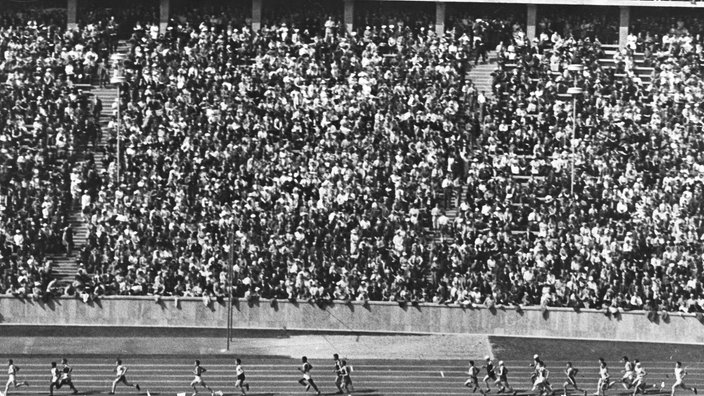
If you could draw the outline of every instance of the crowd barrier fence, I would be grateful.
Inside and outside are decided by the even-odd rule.
[[[452,333],[536,337],[573,338],[682,343],[704,343],[704,326],[701,315],[673,313],[668,314],[634,311],[609,314],[599,310],[528,307],[471,308],[449,305],[427,304],[401,306],[397,303],[385,302],[316,304],[308,302],[298,302],[261,300],[253,303],[236,299],[233,303],[233,328],[264,329],[279,329],[344,332],[423,333]],[[0,300],[0,325],[124,326],[147,327],[186,327],[227,328],[227,303],[215,302],[207,306],[198,298],[181,298],[177,304],[171,296],[158,302],[152,297],[133,297],[113,296],[87,303],[74,298],[60,298],[45,302],[2,296]]]

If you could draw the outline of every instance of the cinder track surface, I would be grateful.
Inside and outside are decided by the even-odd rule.
[[[11,357],[21,369],[17,379],[30,381],[30,388],[11,389],[9,394],[48,394],[50,363],[66,356],[74,368],[73,380],[81,395],[108,394],[113,378],[114,360],[120,356],[129,369],[127,379],[142,386],[141,392],[118,385],[118,395],[146,394],[147,390],[153,395],[173,395],[184,392],[190,395],[193,361],[199,358],[207,371],[203,378],[215,390],[228,395],[240,395],[234,388],[234,358],[241,357],[250,386],[250,395],[310,395],[297,382],[300,376],[296,368],[301,361],[296,357],[281,354],[282,334],[238,333],[231,352],[203,353],[202,349],[194,348],[192,353],[188,353],[189,343],[197,337],[189,331],[182,332],[150,330],[145,337],[139,332],[112,330],[121,345],[128,338],[138,345],[158,344],[163,338],[182,343],[178,352],[170,349],[159,353],[157,348],[132,349],[127,353],[121,353],[105,334],[110,329],[88,334],[66,330],[57,335],[55,331],[0,328],[0,363]],[[704,346],[592,341],[554,340],[523,338],[489,337],[492,356],[505,361],[509,370],[509,380],[521,396],[531,394],[528,379],[531,372],[529,365],[534,353],[539,353],[551,371],[551,382],[560,395],[564,377],[562,370],[566,361],[571,361],[580,369],[578,380],[590,393],[594,392],[597,379],[597,359],[602,356],[609,362],[612,379],[620,380],[622,366],[618,361],[624,354],[633,359],[640,359],[648,372],[648,382],[657,385],[649,394],[669,394],[675,360],[682,360],[689,370],[688,386],[704,386]],[[356,395],[463,395],[472,394],[462,385],[466,378],[467,361],[474,358],[479,366],[485,350],[468,351],[466,359],[418,358],[417,351],[409,352],[408,358],[388,358],[385,354],[388,344],[380,344],[377,350],[348,360],[354,369],[352,376]],[[313,354],[313,377],[323,393],[329,395],[335,394],[332,358],[325,358],[320,354]],[[267,338],[277,343],[276,353],[239,354],[251,342],[263,343]],[[221,333],[192,329],[205,338],[216,337],[218,345],[224,346]],[[423,336],[397,336],[397,343],[419,343]],[[629,394],[618,383],[607,394]],[[48,339],[56,343],[55,353],[47,350],[46,343]],[[0,382],[3,386],[7,377],[3,369]],[[31,343],[42,343],[40,353]],[[63,387],[56,395],[70,394]],[[490,396],[498,390],[492,383]],[[326,348],[332,350],[335,345],[329,343]],[[210,392],[198,389],[205,396]],[[302,350],[299,342],[295,352]],[[667,387],[660,391],[662,381]],[[318,338],[311,338],[312,342],[320,342]],[[434,356],[431,350],[424,356]]]

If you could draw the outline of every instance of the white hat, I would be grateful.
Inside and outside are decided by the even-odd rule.
[[[485,360],[491,360],[490,356],[486,355],[488,356],[485,356]]]
[[[534,354],[533,357],[534,360],[539,358],[539,355],[538,354]]]

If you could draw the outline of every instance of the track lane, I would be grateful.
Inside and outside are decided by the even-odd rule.
[[[49,349],[33,349],[33,343],[17,342],[22,332],[16,331],[13,335],[0,337],[0,343],[7,342],[4,352],[18,352],[0,354],[0,366],[12,357],[21,369],[17,379],[30,381],[31,388],[11,391],[9,395],[48,395],[50,362],[67,357],[74,370],[73,379],[82,395],[101,395],[109,393],[116,358],[121,358],[129,369],[126,378],[143,386],[141,392],[118,385],[118,395],[171,395],[185,393],[190,396],[193,361],[198,358],[208,370],[203,379],[225,395],[240,395],[234,388],[234,359],[241,358],[252,391],[247,394],[259,396],[310,395],[297,382],[301,377],[297,370],[301,359],[280,355],[293,350],[280,349],[249,353],[205,353],[196,348],[188,350],[192,338],[180,337],[171,338],[169,332],[160,337],[157,331],[141,340],[140,346],[153,343],[156,347],[148,350],[136,348],[137,353],[119,352],[118,343],[90,337],[83,339],[86,347],[82,348],[81,339],[61,338]],[[577,379],[581,387],[593,392],[598,378],[598,357],[606,357],[613,380],[620,379],[622,366],[618,361],[625,353],[632,359],[640,359],[648,372],[648,383],[667,385],[663,391],[649,393],[653,395],[668,395],[673,381],[674,360],[682,359],[690,374],[686,379],[689,386],[704,387],[704,346],[691,346],[675,344],[653,344],[593,341],[491,337],[491,347],[488,353],[496,360],[505,360],[509,373],[509,381],[523,396],[531,395],[529,377],[532,371],[529,364],[534,353],[540,353],[551,371],[551,381],[559,396],[564,379],[563,370],[566,361],[572,361],[580,371]],[[416,351],[405,354],[403,359],[384,358],[388,344],[381,344],[372,352],[359,353],[357,349],[351,350],[364,358],[351,358],[347,360],[354,368],[352,376],[356,389],[353,394],[366,396],[467,395],[472,394],[463,386],[470,357],[481,367],[485,350],[468,348],[455,342],[451,344],[469,351],[465,360],[449,357],[465,356],[464,352],[448,356],[433,350],[426,352],[435,359],[421,359]],[[325,352],[309,360],[314,367],[312,375],[325,395],[335,394],[332,356]],[[184,353],[163,348],[164,340],[176,340],[185,349]],[[248,352],[248,338],[233,343],[233,349]],[[617,384],[607,396],[631,395]],[[46,334],[39,332],[31,340],[47,343]],[[53,351],[57,353],[21,353],[27,351]],[[55,395],[62,396],[70,393],[61,388]],[[7,379],[6,374],[0,374],[0,386]],[[396,341],[402,344],[410,338],[398,337]],[[310,352],[321,345],[311,342]],[[280,343],[282,339],[271,337],[272,343]],[[677,396],[690,396],[689,392],[678,392]],[[497,394],[494,385],[489,396]],[[69,349],[72,353],[61,354]]]
[[[357,390],[352,394],[370,396],[393,395],[469,395],[469,390],[463,387],[466,376],[467,361],[455,360],[405,360],[364,359],[350,362],[354,369],[352,376]],[[193,360],[197,357],[208,370],[203,379],[216,390],[221,390],[226,395],[240,395],[234,389],[234,356],[184,356],[165,357],[133,356],[120,356],[129,369],[127,376],[129,380],[142,386],[142,393],[118,385],[118,395],[146,395],[147,390],[153,395],[174,395],[185,392],[189,395],[193,392],[189,385],[193,377],[191,373]],[[300,376],[296,369],[299,363],[297,359],[281,357],[249,356],[243,358],[243,365],[252,388],[250,395],[269,396],[315,394],[305,391],[297,382]],[[66,355],[74,369],[73,380],[81,394],[90,395],[108,394],[113,378],[114,361],[112,357]],[[61,355],[36,357],[19,354],[13,357],[21,370],[17,379],[30,381],[31,388],[11,390],[10,395],[48,394],[49,369],[51,361],[60,361]],[[314,378],[324,394],[335,394],[333,385],[332,360],[312,359]],[[507,362],[510,383],[519,391],[519,395],[530,395],[528,379],[532,371],[527,363]],[[658,362],[642,362],[648,371],[651,384],[666,381],[668,387],[672,385],[672,361],[667,360]],[[575,362],[580,371],[578,379],[581,385],[591,391],[596,385],[598,371],[593,360],[580,359],[579,363]],[[562,363],[547,361],[554,387],[560,391],[563,380]],[[690,366],[688,381],[693,386],[704,386],[704,368]],[[608,395],[627,395],[625,391],[617,385],[610,391]],[[620,379],[620,367],[614,364],[611,368],[612,378]],[[669,394],[669,388],[662,392],[654,392],[650,394]],[[57,396],[68,394],[62,390],[55,392]],[[4,360],[11,356],[0,356]]]

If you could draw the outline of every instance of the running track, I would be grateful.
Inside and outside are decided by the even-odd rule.
[[[675,359],[682,359],[689,368],[688,385],[704,388],[704,347],[678,345],[564,341],[491,337],[494,357],[506,360],[511,384],[523,395],[529,394],[528,378],[531,370],[528,366],[533,353],[539,352],[551,370],[551,381],[556,390],[560,389],[564,378],[562,371],[565,360],[570,359],[579,370],[578,380],[591,394],[594,390],[597,377],[596,359],[603,355],[610,363],[612,379],[619,379],[622,365],[617,360],[625,353],[632,359],[640,358],[648,372],[648,383],[667,383],[664,391],[655,390],[651,394],[668,394]],[[352,376],[355,386],[354,395],[468,395],[470,391],[463,387],[467,362],[454,360],[390,360],[369,358],[348,362],[355,368]],[[234,388],[234,356],[205,356],[195,355],[144,355],[120,356],[129,369],[127,379],[143,386],[139,394],[146,395],[147,390],[153,395],[175,395],[182,392],[191,393],[189,386],[194,359],[199,358],[207,371],[203,378],[216,391],[222,391],[226,395],[239,395]],[[241,356],[251,390],[249,395],[305,395],[305,390],[296,381],[301,377],[296,369],[300,361],[289,357],[273,356]],[[112,380],[115,356],[83,355],[66,355],[74,369],[73,380],[81,394],[91,395],[108,394]],[[21,370],[17,379],[30,381],[30,388],[11,389],[10,394],[48,394],[49,366],[51,361],[60,361],[61,356],[26,355],[18,354],[12,356]],[[324,395],[335,394],[332,360],[310,360],[314,367],[312,374]],[[118,384],[118,395],[136,395],[136,390]],[[618,384],[610,391],[610,395],[627,394]],[[55,395],[69,394],[63,387]],[[2,384],[7,380],[3,369]],[[496,388],[492,387],[492,394],[496,394]],[[690,392],[679,392],[686,396]],[[3,360],[9,356],[0,356]]]

